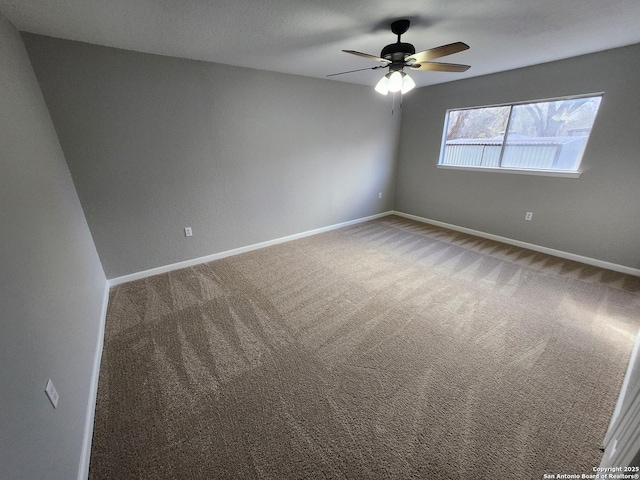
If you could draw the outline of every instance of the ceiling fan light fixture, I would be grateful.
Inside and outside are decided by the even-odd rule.
[[[379,93],[383,95],[387,95],[389,91],[389,74],[387,74],[381,78],[377,84],[375,88],[375,90]]]
[[[407,93],[415,87],[415,83],[411,77],[404,72],[399,70],[397,71],[389,72],[380,79],[375,88],[376,91],[382,95],[386,95],[390,92],[394,93],[399,91],[403,94]]]
[[[396,71],[390,73],[388,83],[388,90],[393,93],[398,92],[402,89],[403,81],[403,76],[404,72],[401,72],[396,70]]]
[[[407,74],[403,72],[402,84],[401,91],[402,94],[405,94],[413,89],[416,85],[412,78]]]

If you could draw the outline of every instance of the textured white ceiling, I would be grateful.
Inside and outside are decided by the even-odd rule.
[[[365,59],[342,53],[343,48],[378,55],[384,46],[397,40],[388,28],[391,20],[408,17],[413,24],[402,40],[413,44],[418,51],[457,41],[468,43],[471,49],[440,60],[447,62],[469,64],[471,68],[465,73],[412,72],[417,85],[422,86],[512,69],[640,42],[640,0],[322,0],[98,0],[0,0],[0,9],[19,30],[51,36],[144,52],[195,59],[321,78],[332,73],[378,65]],[[337,76],[331,80],[374,85],[383,71],[377,70]]]

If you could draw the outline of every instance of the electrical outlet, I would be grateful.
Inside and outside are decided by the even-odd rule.
[[[379,195],[379,199],[382,199],[382,192],[380,192]]]
[[[533,213],[531,212],[527,212],[525,216],[525,220],[530,221],[532,220]]]
[[[193,235],[191,227],[185,227],[184,232],[186,237],[191,237]]]
[[[45,389],[45,392],[51,403],[54,408],[57,408],[59,397],[58,393],[53,384],[51,379],[48,379]]]

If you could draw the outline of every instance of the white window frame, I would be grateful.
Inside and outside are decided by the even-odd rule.
[[[484,166],[475,166],[443,164],[450,112],[455,111],[472,110],[497,107],[510,107],[509,115],[505,130],[505,136],[501,146],[500,161],[501,163],[508,136],[507,134],[514,106],[536,103],[571,100],[583,98],[601,97],[600,107],[604,96],[604,92],[593,93],[533,100],[459,108],[446,109],[439,158],[436,167],[443,169],[488,172],[529,175],[558,177],[571,178],[579,178],[581,174],[580,168],[584,154],[580,158],[575,170],[544,169]],[[585,152],[589,141],[591,133],[589,134],[585,148]]]

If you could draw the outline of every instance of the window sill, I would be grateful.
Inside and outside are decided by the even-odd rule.
[[[444,169],[489,172],[529,175],[543,176],[567,178],[579,178],[582,172],[577,171],[555,170],[544,170],[520,169],[497,167],[462,166],[452,165],[443,165],[437,164],[435,167]]]

